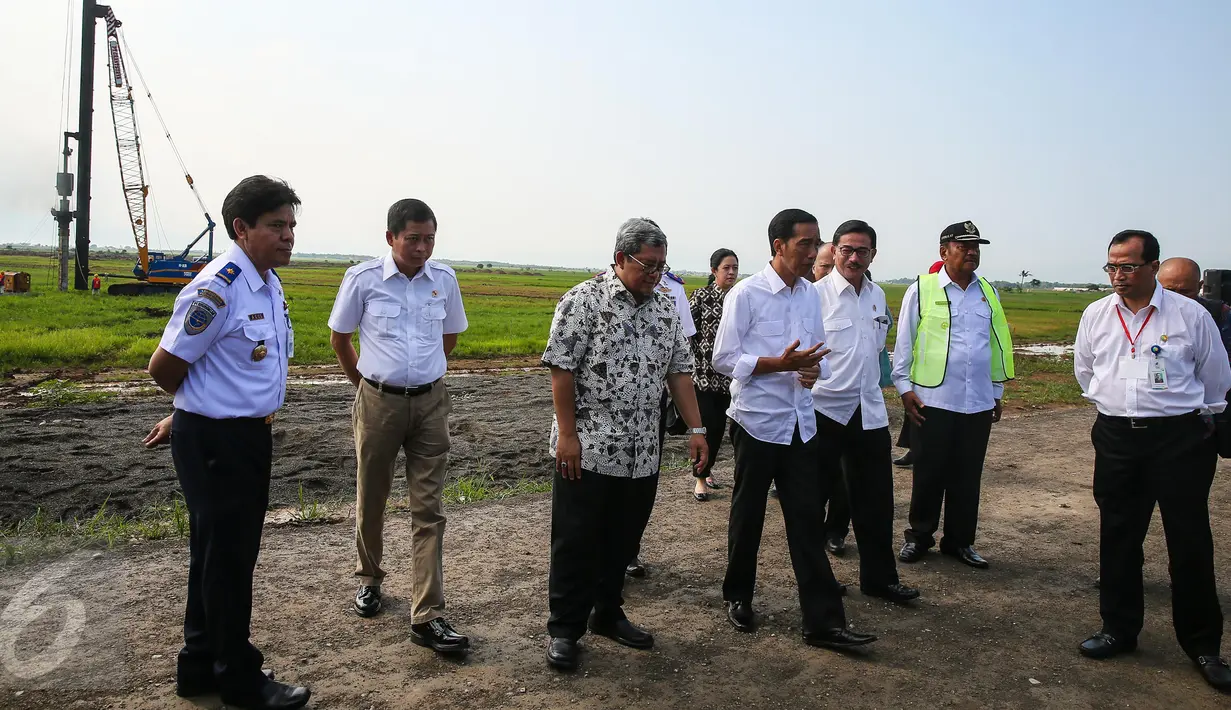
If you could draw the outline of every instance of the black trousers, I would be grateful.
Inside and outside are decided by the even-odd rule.
[[[911,432],[912,424],[910,418],[906,417],[903,422],[902,427],[896,442],[896,446],[907,449],[911,449]]]
[[[1100,511],[1100,611],[1105,631],[1123,639],[1136,638],[1143,626],[1144,606],[1142,571],[1144,542],[1156,502],[1160,511],[1170,561],[1173,623],[1177,639],[1188,656],[1218,655],[1221,642],[1223,618],[1216,590],[1208,499],[1217,463],[1215,444],[1200,417],[1193,415],[1148,420],[1144,428],[1134,428],[1128,420],[1099,415],[1090,434],[1095,452],[1094,495]]]
[[[708,477],[716,460],[727,426],[727,410],[730,405],[730,392],[711,392],[695,389],[700,412],[702,426],[707,429],[706,438],[709,451],[709,459],[703,470],[695,472],[695,476],[701,478]]]
[[[758,553],[762,534],[769,486],[775,482],[786,529],[788,546],[798,587],[805,631],[810,632],[846,626],[841,594],[841,586],[835,579],[823,546],[824,534],[820,503],[824,488],[816,461],[818,453],[817,436],[803,443],[797,429],[789,446],[760,441],[749,434],[737,423],[731,422],[731,437],[735,455],[735,471],[728,532],[728,564],[723,584],[723,600],[751,602],[754,594]]]
[[[914,455],[912,492],[909,516],[909,527],[905,532],[905,539],[928,549],[935,544],[934,536],[940,525],[942,503],[944,510],[944,537],[941,543],[943,548],[954,549],[973,545],[976,534],[982,471],[992,423],[992,410],[973,414],[962,414],[934,407],[927,407],[922,411],[926,422],[913,428],[911,444]]]
[[[260,670],[264,657],[250,642],[253,575],[258,556],[269,492],[272,457],[271,426],[261,419],[213,419],[176,409],[172,422],[172,455],[189,514],[190,527],[188,588],[184,627],[185,644],[178,657],[178,674],[199,676],[212,671],[222,692],[245,693],[265,682]]]
[[[622,478],[583,470],[580,480],[565,480],[557,470],[553,478],[548,632],[551,636],[576,640],[585,634],[588,617],[591,611],[603,622],[624,619],[622,593],[626,567],[636,554],[641,537],[651,513],[657,491],[658,475],[639,478]]]
[[[825,479],[828,483],[828,490],[822,493],[822,506],[825,511],[825,534],[827,540],[844,539],[850,532],[851,514],[846,477],[848,473],[849,464],[846,456],[839,455],[835,460],[837,464],[829,469]],[[821,457],[830,457],[831,448],[822,443],[821,448]]]
[[[817,412],[819,446],[817,459],[822,470],[821,481],[831,481],[831,489],[844,490],[846,499],[850,501],[850,513],[859,547],[861,588],[878,589],[899,582],[893,545],[893,521],[894,507],[890,433],[888,426],[866,431],[863,427],[861,409],[857,409],[847,424],[843,425]],[[830,494],[831,513],[835,496]]]

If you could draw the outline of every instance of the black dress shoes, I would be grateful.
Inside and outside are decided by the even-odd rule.
[[[861,588],[862,595],[880,598],[898,604],[903,604],[916,599],[921,595],[919,590],[900,583],[896,583],[877,588]]]
[[[1136,649],[1137,643],[1136,639],[1127,640],[1118,638],[1106,632],[1100,631],[1081,643],[1079,647],[1079,652],[1086,657],[1098,660],[1108,659],[1121,654],[1128,653]]]
[[[846,546],[845,537],[839,537],[835,535],[827,540],[826,545],[826,551],[837,557],[843,557],[846,551]]]
[[[732,626],[737,630],[743,632],[753,632],[755,629],[755,616],[750,602],[735,601],[727,603],[727,617]]]
[[[921,559],[926,552],[928,548],[922,546],[915,542],[908,541],[903,546],[899,554],[899,560],[905,563],[913,563]]]
[[[942,554],[954,557],[964,564],[979,569],[985,569],[989,567],[989,563],[983,558],[970,546],[946,549],[942,547]]]
[[[361,585],[358,589],[353,602],[353,607],[356,614],[361,617],[365,618],[369,618],[377,614],[381,610],[382,603],[380,587],[372,585]]]
[[[635,578],[641,578],[646,576],[646,570],[638,555],[627,566],[625,572],[627,576]]]
[[[816,632],[805,631],[803,637],[806,644],[811,646],[841,650],[867,645],[877,640],[877,636],[852,631],[844,627],[838,627]]]
[[[595,634],[609,638],[616,642],[634,649],[646,650],[653,648],[654,640],[652,634],[634,625],[626,619],[620,619],[613,622],[601,622],[593,615],[589,619],[588,628]]]
[[[257,689],[247,694],[237,695],[222,694],[221,699],[226,706],[248,710],[296,710],[305,706],[310,699],[311,691],[307,687],[290,685],[270,680],[262,685]]]
[[[546,659],[549,665],[561,670],[572,671],[578,667],[580,658],[580,647],[577,641],[560,637],[551,637],[546,652]]]
[[[908,449],[905,454],[893,461],[893,465],[900,467],[908,467],[913,465],[914,459],[913,451]]]
[[[206,666],[200,670],[192,671],[181,669],[177,672],[177,679],[175,691],[177,696],[183,698],[191,698],[218,692],[217,680],[213,673],[212,666]],[[262,669],[262,673],[267,680],[273,680],[275,676],[274,671],[270,669]]]
[[[1224,659],[1218,656],[1199,656],[1196,660],[1199,669],[1207,683],[1213,687],[1225,693],[1231,693],[1231,668]]]
[[[465,652],[469,647],[469,638],[456,632],[444,618],[437,618],[425,623],[411,625],[410,639],[415,644],[432,649],[440,653],[449,654]]]

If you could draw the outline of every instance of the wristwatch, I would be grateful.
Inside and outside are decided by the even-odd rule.
[[[691,435],[704,435],[707,433],[707,429],[704,427],[698,427],[696,428],[690,428],[685,431],[686,434]]]

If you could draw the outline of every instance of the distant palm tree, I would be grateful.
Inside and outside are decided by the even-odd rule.
[[[1022,270],[1019,275],[1021,279],[1019,283],[1019,291],[1023,290],[1025,281],[1028,278],[1033,274],[1026,270]]]

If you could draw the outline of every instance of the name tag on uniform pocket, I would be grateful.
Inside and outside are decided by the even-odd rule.
[[[1139,359],[1127,356],[1121,356],[1118,360],[1118,375],[1119,379],[1126,379],[1143,380],[1148,378],[1148,368],[1149,364],[1145,358]]]

